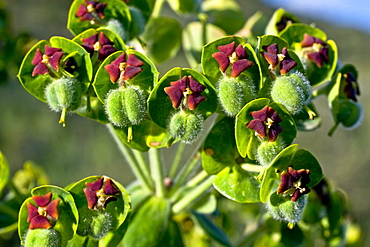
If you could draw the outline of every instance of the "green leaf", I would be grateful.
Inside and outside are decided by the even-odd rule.
[[[216,211],[217,207],[217,200],[215,195],[213,194],[208,194],[195,203],[192,207],[192,211],[193,209],[196,213],[205,214],[210,214]]]
[[[102,103],[97,97],[91,96],[83,96],[81,106],[74,112],[81,116],[92,119],[98,122],[103,124],[107,124],[108,120],[106,114],[105,109]]]
[[[1,151],[0,152],[0,195],[1,195],[3,190],[7,183],[9,179],[10,170],[9,167],[8,163],[5,157]]]
[[[260,191],[260,196],[261,202],[266,203],[269,199],[271,192],[271,191],[279,178],[278,173],[288,168],[295,153],[298,148],[298,147],[299,146],[296,144],[289,146],[277,155],[269,167],[265,170],[263,174],[263,178]]]
[[[156,17],[150,19],[147,24],[144,32],[141,37],[148,47],[148,56],[156,63],[163,62],[175,56],[180,48],[182,36],[182,28],[180,23],[176,20],[171,18],[165,17]]]
[[[295,16],[281,8],[280,8],[275,11],[270,19],[270,20],[266,27],[265,32],[266,34],[277,35],[284,30],[281,30],[284,26],[285,25],[281,26],[281,22],[285,23],[288,26],[294,23],[300,23],[300,22]],[[287,21],[288,19],[288,23]],[[279,29],[278,27],[279,25]]]
[[[196,12],[198,12],[200,8],[200,1],[194,0],[168,0],[168,2],[171,8],[176,12],[180,14]]]
[[[182,233],[177,223],[174,221],[170,219],[168,223],[168,225],[165,234],[160,243],[159,246],[174,247],[184,247],[184,244],[182,238]]]
[[[298,145],[294,144],[286,148],[276,156],[269,167],[265,170],[261,186],[260,195],[262,202],[267,202],[270,196],[272,189],[277,185],[280,178],[279,174],[286,169],[291,166],[294,170],[307,169],[311,172],[309,176],[311,181],[307,185],[308,187],[312,187],[319,183],[323,176],[321,167],[319,163],[315,157],[308,151],[304,149],[298,149]]]
[[[183,31],[183,36],[182,43],[185,55],[190,65],[190,67],[194,68],[198,66],[201,62],[201,58],[202,46],[207,43],[220,38],[226,35],[224,31],[218,27],[209,23],[204,24],[200,22],[190,22]],[[206,32],[206,35],[203,33]]]
[[[214,187],[223,195],[228,198],[234,201],[241,203],[252,203],[260,201],[259,196],[259,192],[260,182],[256,178],[255,174],[248,172],[242,169],[239,165],[236,164],[232,166],[229,166],[225,168],[215,176],[213,183]]]
[[[223,245],[224,246],[233,246],[229,238],[223,229],[218,226],[211,218],[210,215],[201,214],[194,212],[192,212],[193,215],[198,223],[207,234],[208,235],[219,243]]]
[[[37,49],[40,49],[43,54],[45,45],[49,45],[49,46],[62,49],[62,51],[66,53],[61,60],[59,71],[57,75],[58,76],[74,76],[85,85],[85,91],[92,80],[92,66],[89,54],[78,44],[72,41],[62,37],[52,37],[49,42],[43,40],[34,45],[25,56],[22,62],[18,75],[19,80],[25,89],[32,95],[41,101],[46,102],[45,91],[46,86],[54,80],[50,74],[32,76],[32,72],[34,68],[32,61],[35,55]],[[73,57],[77,64],[77,68],[73,75],[70,74],[64,70],[64,63],[68,57]]]
[[[277,112],[279,116],[283,121],[278,124],[283,128],[283,132],[279,133],[279,138],[282,138],[284,144],[287,145],[291,144],[295,138],[297,134],[297,132],[294,120],[284,107],[278,103],[274,102],[270,102],[270,100],[266,98],[260,98],[247,103],[243,108],[236,117],[235,130],[235,135],[237,147],[239,152],[242,157],[248,156],[248,159],[255,160],[256,151],[260,143],[259,136],[256,136],[255,131],[246,127],[246,125],[254,118],[250,115],[252,111],[256,111],[260,110],[267,105],[273,108]]]
[[[234,119],[232,118],[224,117],[215,124],[208,135],[204,143],[202,151],[202,166],[205,171],[209,174],[216,174],[231,164],[234,164],[237,157],[235,141],[234,134]]]
[[[310,25],[302,23],[295,23],[288,26],[280,33],[279,34],[280,37],[287,41],[291,48],[297,49],[297,50],[302,48],[300,44],[300,42],[302,42],[304,38],[304,34],[308,34],[312,36],[316,37],[322,40],[322,41],[326,41],[327,37],[327,36],[324,31],[321,30]]]
[[[149,247],[155,247],[159,246],[165,235],[165,232],[169,224],[170,208],[170,204],[165,198],[152,197],[139,209],[133,218],[127,230],[124,240],[124,245],[128,247],[144,246]]]
[[[58,208],[59,216],[53,229],[57,231],[61,234],[62,238],[62,246],[66,246],[69,239],[71,239],[76,232],[77,227],[77,223],[79,219],[79,215],[76,207],[75,202],[71,194],[63,189],[56,186],[47,185],[34,188],[31,192],[32,196],[40,195],[44,195],[51,191],[52,195],[52,200],[59,198],[60,200]],[[23,244],[29,227],[29,223],[27,221],[28,214],[27,203],[30,203],[37,206],[31,196],[23,202],[20,210],[18,222],[18,230],[19,236]]]
[[[224,30],[225,30],[227,34],[233,34],[242,28],[246,19],[242,10],[237,1],[231,0],[208,0],[203,2],[202,9],[209,17],[211,23],[218,26]]]
[[[86,183],[91,183],[99,180],[102,176],[92,176],[83,179],[71,186],[69,186],[69,191],[72,195],[75,201],[78,212],[80,216],[80,219],[77,231],[78,234],[82,236],[89,234],[89,228],[94,218],[99,213],[95,210],[90,210],[88,207],[87,200],[84,191],[85,188],[87,188]],[[112,179],[114,183],[120,191],[120,195],[116,196],[117,201],[112,201],[108,203],[103,213],[108,214],[111,221],[109,231],[112,231],[118,228],[125,220],[129,212],[131,207],[129,195],[128,193],[122,185],[116,181]]]
[[[96,19],[92,24],[89,20],[81,21],[80,22],[80,18],[76,16],[76,12],[81,4],[86,6],[86,2],[83,0],[75,0],[71,5],[68,16],[67,28],[70,30],[73,35],[77,35],[88,29],[93,28],[105,27],[108,28],[108,21],[115,20],[120,26],[118,27],[119,31],[114,30],[124,41],[128,38],[126,33],[129,28],[131,24],[131,17],[129,9],[127,5],[123,1],[119,0],[103,0],[107,4],[103,12],[104,14],[104,18],[100,20]]]
[[[178,80],[185,76],[191,76],[202,85],[206,86],[206,88],[201,94],[206,97],[206,100],[200,103],[194,111],[201,113],[204,119],[205,119],[211,115],[216,111],[217,101],[218,101],[216,91],[212,84],[203,75],[196,71],[191,69],[183,69],[176,67],[167,72],[161,79],[154,89],[151,93],[148,100],[148,108],[150,116],[154,122],[163,128],[166,128],[168,123],[169,118],[178,110],[174,109],[170,97],[165,93],[164,88],[170,86],[170,83]]]

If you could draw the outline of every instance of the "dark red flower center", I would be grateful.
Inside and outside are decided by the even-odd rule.
[[[295,170],[291,167],[289,167],[287,171],[283,171],[281,175],[281,178],[279,186],[277,192],[277,194],[282,194],[287,195],[291,197],[291,201],[295,202],[296,201],[302,196],[309,193],[310,189],[306,185],[311,181],[309,176],[310,172],[308,169],[305,169]]]

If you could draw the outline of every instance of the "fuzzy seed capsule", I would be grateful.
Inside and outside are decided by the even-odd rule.
[[[175,114],[172,117],[169,124],[169,129],[170,133],[173,138],[180,138],[183,142],[187,143],[191,143],[198,138],[203,128],[203,117],[190,111],[180,111]]]
[[[68,111],[72,111],[76,110],[80,106],[82,97],[82,86],[80,82],[76,79],[71,77],[63,77],[63,78],[56,80],[47,86],[45,93],[47,101],[52,110],[57,111],[57,112],[65,109]]]
[[[295,114],[299,112],[304,108],[302,107],[306,105],[310,102],[312,91],[311,86],[309,82],[305,76],[298,72],[292,73],[280,76],[279,75],[273,83],[271,91],[271,97],[274,101],[279,103],[283,105],[291,114]]]
[[[112,224],[112,220],[110,215],[106,213],[99,213],[93,219],[90,226],[90,233],[91,237],[95,239],[95,240],[99,240],[106,236],[107,234],[111,229]]]
[[[25,241],[24,246],[27,247],[47,246],[50,247],[60,247],[62,242],[62,238],[59,232],[53,229],[35,229],[31,230],[28,230]]]
[[[227,77],[226,76],[221,78],[218,84],[219,98],[221,104],[226,114],[230,116],[235,116],[243,108],[245,104],[257,97],[256,90],[255,86],[250,78],[241,75],[235,78]]]
[[[284,146],[281,140],[281,138],[277,138],[274,142],[266,141],[261,142],[257,149],[257,155],[256,157],[259,163],[263,166],[268,166],[273,160],[284,148]]]
[[[269,201],[267,204],[267,208],[272,217],[276,220],[289,223],[294,223],[294,224],[300,221],[302,217],[303,212],[307,202],[306,198],[306,194],[294,202],[290,200],[288,200],[281,204],[277,206],[273,206]]]
[[[144,95],[142,90],[132,87],[115,90],[112,90],[109,94],[106,101],[106,111],[110,121],[115,125],[120,127],[124,127],[132,125],[137,125],[141,123],[145,118],[146,106],[146,99]]]

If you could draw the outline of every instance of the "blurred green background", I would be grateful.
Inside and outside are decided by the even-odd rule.
[[[7,158],[13,173],[22,167],[25,161],[32,160],[44,168],[50,177],[51,184],[63,186],[87,176],[97,174],[109,175],[127,185],[133,178],[131,172],[105,126],[93,121],[74,115],[68,115],[66,128],[58,124],[59,114],[53,112],[43,103],[34,98],[24,90],[16,78],[17,71],[13,70],[7,82],[1,81],[0,86],[0,149]],[[368,168],[370,161],[370,124],[369,111],[370,99],[367,87],[370,74],[370,35],[357,31],[323,22],[293,13],[303,22],[308,23],[315,22],[316,26],[325,31],[330,39],[336,41],[339,51],[339,56],[343,64],[351,63],[355,65],[359,71],[359,79],[361,94],[359,101],[363,105],[364,113],[363,123],[357,129],[349,131],[339,127],[332,138],[326,135],[334,123],[330,114],[325,96],[316,100],[316,105],[323,119],[323,123],[320,129],[313,132],[300,132],[296,141],[301,147],[309,150],[316,156],[323,168],[325,175],[338,187],[343,189],[347,193],[350,203],[350,211],[360,223],[367,236],[370,232],[370,198],[370,172]],[[17,35],[21,32],[27,32],[37,40],[48,39],[52,36],[61,36],[72,38],[71,33],[66,29],[67,13],[72,0],[15,0],[9,1],[0,0],[5,4],[9,14],[13,35]],[[260,9],[268,18],[273,13],[274,9],[254,0],[239,0],[246,19]],[[177,57],[165,63],[157,65],[162,75],[174,65],[184,67],[188,66],[181,51]],[[167,10],[166,14],[174,14]]]

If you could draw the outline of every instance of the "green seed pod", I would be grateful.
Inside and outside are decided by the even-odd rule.
[[[126,112],[123,106],[122,99],[122,90],[113,90],[109,92],[106,102],[106,110],[109,120],[115,125],[120,127],[124,127],[130,125],[130,121],[127,116]]]
[[[99,213],[94,217],[90,227],[90,233],[91,237],[95,239],[95,240],[99,240],[103,238],[111,229],[112,223],[111,215],[110,215],[106,213]]]
[[[299,198],[296,202],[294,202],[289,199],[282,203],[277,206],[273,206],[270,202],[270,200],[267,204],[267,209],[274,219],[277,220],[289,223],[296,223],[300,221],[302,217],[304,209],[306,205],[307,199],[307,195],[304,195]]]
[[[282,104],[291,114],[295,114],[301,111],[305,105],[309,104],[311,97],[312,91],[310,83],[305,76],[298,72],[291,73],[284,75],[278,76],[274,82],[271,91],[271,97],[274,101]]]
[[[283,150],[285,146],[282,141],[280,137],[278,137],[274,142],[264,141],[259,145],[257,149],[257,153],[256,157],[258,162],[263,166],[268,166],[277,155]]]
[[[170,133],[173,138],[180,138],[183,142],[187,143],[191,143],[198,138],[200,134],[203,129],[203,117],[200,115],[196,114],[191,111],[180,111],[175,114],[172,117],[169,124],[169,129]]]
[[[143,91],[133,87],[128,88],[124,89],[126,90],[122,90],[122,103],[125,110],[128,118],[131,123],[131,125],[137,125],[141,123],[144,119],[146,110],[146,99],[144,95],[143,96]]]
[[[64,109],[68,111],[74,111],[80,106],[82,97],[82,86],[80,82],[76,79],[72,77],[63,77],[63,78],[56,80],[47,86],[45,93],[47,102],[51,108],[55,111],[60,111]]]
[[[53,247],[57,247],[61,246],[62,238],[59,232],[53,229],[34,229],[32,230],[28,230],[26,237],[24,246],[27,247],[35,247],[44,246]]]
[[[337,118],[338,122],[341,122],[343,126],[347,128],[352,129],[356,128],[361,122],[363,117],[363,113],[362,106],[358,103],[348,99],[346,100],[340,100],[339,103],[339,107],[337,115]]]
[[[243,108],[245,104],[257,97],[256,87],[253,83],[252,79],[248,77],[240,75],[239,77],[233,78],[224,76],[219,80],[218,85],[219,99],[225,113],[230,116],[235,116]]]

